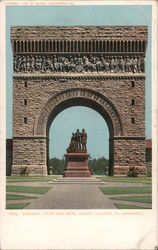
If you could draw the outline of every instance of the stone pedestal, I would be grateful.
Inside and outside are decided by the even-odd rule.
[[[88,160],[89,154],[85,153],[67,153],[66,155],[65,153],[66,163],[66,171],[65,171],[63,176],[66,177],[91,177],[91,174],[88,167]]]

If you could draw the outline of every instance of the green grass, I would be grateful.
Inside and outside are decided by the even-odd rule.
[[[151,184],[152,178],[150,177],[141,177],[131,178],[127,177],[115,176],[104,176],[98,177],[96,175],[96,178],[98,178],[102,181],[107,182],[121,182],[134,183],[138,183]]]
[[[122,194],[136,194],[151,193],[151,188],[147,187],[100,187],[100,190],[106,195]]]
[[[14,182],[35,182],[39,181],[44,182],[53,180],[57,178],[57,176],[33,176],[19,177],[16,176],[12,177],[7,177],[7,183]]]
[[[131,205],[119,204],[113,204],[119,209],[149,209],[151,208],[147,208],[138,206]]]
[[[150,203],[151,205],[152,201],[152,197],[150,196],[133,196],[129,197],[115,197],[109,198],[115,200],[128,201],[135,202]]]
[[[38,187],[22,186],[7,186],[6,189],[7,192],[17,192],[28,193],[39,194],[43,194],[49,191],[51,188],[47,187]]]
[[[10,204],[6,205],[6,209],[22,209],[28,205],[29,205],[29,203],[26,203],[22,204]]]
[[[38,197],[35,197],[24,196],[18,195],[13,195],[7,194],[6,196],[6,200],[16,200],[29,199],[34,199]]]

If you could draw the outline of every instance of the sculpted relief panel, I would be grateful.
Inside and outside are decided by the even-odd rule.
[[[79,54],[75,55],[68,55],[64,56],[60,55],[20,55],[14,55],[14,71],[17,73],[33,73],[38,72],[45,73],[49,72],[56,73],[64,72],[63,73],[71,72],[81,73],[91,72],[91,73],[95,72],[99,73],[103,72],[108,73],[123,73],[127,72],[132,73],[144,73],[145,69],[145,56],[143,55],[91,55],[93,54],[87,55],[82,55]]]

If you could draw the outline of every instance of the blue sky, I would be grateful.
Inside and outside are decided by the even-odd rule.
[[[12,138],[12,97],[13,93],[12,70],[12,53],[10,39],[10,27],[18,25],[34,26],[37,25],[65,25],[69,26],[78,25],[148,25],[148,40],[146,64],[146,137],[151,139],[151,22],[152,8],[150,5],[138,6],[133,5],[131,6],[115,6],[106,5],[98,6],[92,6],[87,6],[6,6],[6,35],[7,77],[6,82],[7,88],[7,130],[6,134],[7,138]],[[61,158],[64,154],[69,142],[72,132],[78,128],[81,129],[86,128],[88,135],[88,150],[93,158],[95,157],[104,156],[108,157],[108,139],[109,135],[107,126],[104,120],[97,112],[85,107],[75,107],[64,110],[56,117],[50,129],[50,156],[55,156]]]

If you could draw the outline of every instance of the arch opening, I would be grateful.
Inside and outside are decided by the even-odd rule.
[[[46,131],[47,143],[47,171],[49,175],[49,135],[50,127],[57,115],[66,109],[72,107],[80,106],[85,107],[91,108],[92,109],[99,113],[103,118],[108,127],[109,133],[109,146],[108,144],[109,150],[109,162],[108,175],[113,175],[114,155],[114,144],[113,140],[114,134],[114,129],[112,121],[108,113],[104,110],[102,106],[97,104],[93,101],[85,98],[77,98],[73,99],[69,99],[62,102],[55,107],[50,114],[47,123]]]
[[[49,135],[49,158],[48,171],[53,168],[53,174],[63,174],[64,168],[64,156],[69,145],[71,140],[72,132],[76,132],[77,128],[81,132],[83,128],[86,130],[88,136],[87,145],[87,151],[89,154],[89,166],[91,173],[95,175],[100,174],[98,175],[108,174],[109,152],[109,130],[107,124],[101,115],[97,112],[90,108],[83,106],[74,106],[64,110],[57,115],[53,121],[50,127],[48,137]],[[49,172],[52,173],[52,171]]]

